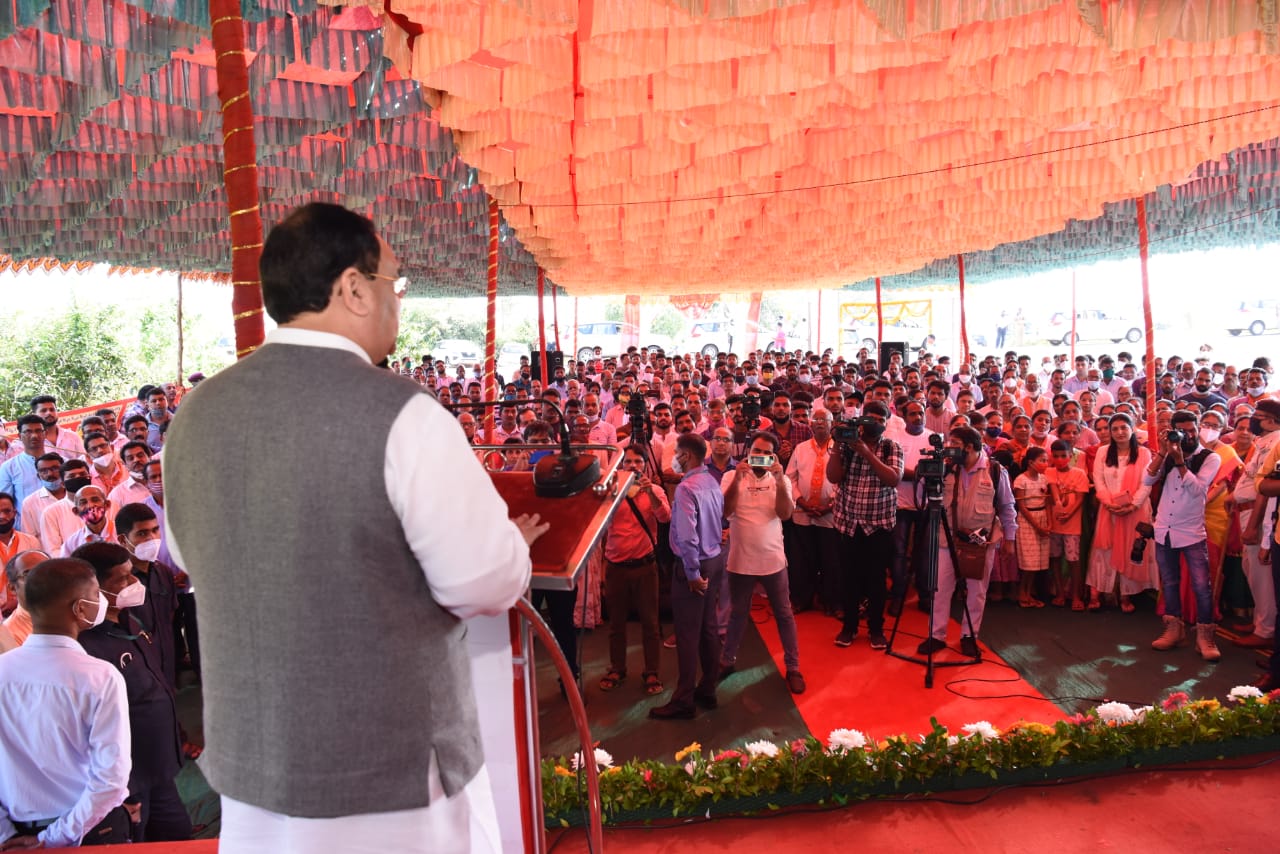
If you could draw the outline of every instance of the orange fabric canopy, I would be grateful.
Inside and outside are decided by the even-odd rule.
[[[1184,181],[1196,165],[1247,144],[1274,137],[1280,112],[1280,64],[1274,15],[1264,19],[1264,4],[1203,0],[1003,0],[985,3],[931,0],[321,0],[384,10],[385,52],[401,70],[437,92],[435,118],[453,131],[460,155],[473,166],[525,246],[568,293],[694,293],[825,287],[917,269],[931,260],[1059,231],[1072,220],[1097,217],[1104,205]]]

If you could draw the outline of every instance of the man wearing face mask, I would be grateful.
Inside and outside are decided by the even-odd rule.
[[[205,777],[222,798],[221,852],[352,849],[372,845],[401,852],[498,850],[497,814],[486,769],[464,618],[504,615],[530,583],[529,545],[548,529],[537,516],[513,518],[451,416],[410,380],[373,367],[392,351],[399,332],[401,300],[409,285],[396,254],[368,219],[338,205],[313,202],[294,210],[268,233],[259,262],[264,309],[279,325],[255,352],[208,379],[186,397],[166,441],[165,504],[170,550],[200,590]],[[330,423],[360,412],[361,440],[342,450],[349,477],[334,501],[330,471],[314,463],[332,454],[332,438],[309,425]],[[247,443],[233,426],[269,398],[288,417],[291,441]],[[346,624],[375,626],[355,643],[332,625],[336,602]],[[471,625],[473,640],[496,627],[487,621]]]
[[[76,513],[75,496],[80,489],[91,484],[88,466],[82,460],[69,460],[61,466],[61,472],[63,495],[61,499],[46,506],[41,514],[38,532],[42,548],[52,554],[61,554],[66,540],[85,525]]]
[[[1087,370],[1084,388],[1069,392],[1075,400],[1080,400],[1083,394],[1089,393],[1093,395],[1095,406],[1114,405],[1115,401],[1114,396],[1102,387],[1101,372],[1094,367]]]
[[[66,498],[66,491],[63,480],[62,467],[62,459],[57,453],[51,452],[39,457],[36,461],[36,472],[41,488],[29,494],[19,505],[20,510],[18,527],[26,533],[39,537],[41,529],[41,520],[46,510],[54,504]]]
[[[0,565],[6,564],[18,554],[40,548],[40,541],[36,537],[16,529],[18,514],[13,497],[5,493],[0,493]],[[4,606],[3,610],[6,614],[13,610],[17,604],[15,593],[6,582],[4,589],[0,591],[0,601]]]
[[[108,604],[106,619],[99,625],[81,632],[77,640],[87,653],[117,668],[125,682],[132,742],[128,806],[136,810],[134,842],[182,841],[191,838],[192,824],[174,781],[183,764],[182,743],[173,687],[166,681],[155,635],[136,615],[148,595],[145,587],[133,574],[129,551],[114,543],[93,543],[78,548],[72,557],[91,564]]]
[[[976,395],[979,391],[977,383],[974,379],[971,366],[966,363],[960,367],[955,379],[951,384],[950,391],[950,397],[954,401],[961,391],[968,391]]]
[[[1155,557],[1160,572],[1164,606],[1164,631],[1151,645],[1156,650],[1168,650],[1183,643],[1186,637],[1181,596],[1182,560],[1186,563],[1196,607],[1196,647],[1203,659],[1216,662],[1221,656],[1216,644],[1209,573],[1205,511],[1207,496],[1221,465],[1221,458],[1200,446],[1198,435],[1199,427],[1195,414],[1185,410],[1172,413],[1171,428],[1160,435],[1159,450],[1142,478],[1145,486],[1161,485],[1155,517]],[[1179,442],[1171,435],[1175,430],[1182,434]]]
[[[900,614],[908,586],[908,551],[918,532],[919,523],[923,521],[923,498],[916,481],[915,468],[921,457],[921,451],[930,447],[929,438],[935,433],[926,427],[927,417],[925,407],[917,401],[910,401],[903,408],[905,428],[902,434],[894,437],[902,449],[904,466],[902,479],[897,485],[897,506],[893,537],[893,556],[891,568],[891,587],[889,592],[888,614],[895,617]],[[922,563],[918,548],[911,561],[916,581],[917,590],[921,589]]]
[[[90,542],[113,541],[116,535],[114,523],[111,517],[112,507],[100,487],[89,484],[82,487],[71,496],[75,515],[80,519],[82,526],[67,536],[62,545],[62,557],[67,556],[80,546]]]
[[[146,490],[144,469],[152,454],[151,449],[145,442],[131,441],[120,452],[121,459],[128,476],[109,492],[108,496],[114,507],[121,507],[128,503],[145,502],[150,493]]]
[[[142,504],[132,504],[120,509],[116,519],[116,541],[128,551],[132,564],[132,572],[147,591],[147,600],[133,613],[156,637],[156,647],[163,671],[169,684],[176,688],[177,657],[173,629],[174,617],[178,610],[177,590],[180,582],[186,582],[185,573],[176,572],[171,566],[159,562],[162,543],[160,522],[152,508]]]
[[[1243,385],[1239,393],[1228,401],[1228,411],[1234,413],[1239,405],[1247,405],[1256,409],[1259,402],[1265,399],[1275,399],[1267,391],[1267,375],[1261,368],[1249,368],[1241,374]]]
[[[158,452],[163,448],[162,429],[167,429],[167,425],[173,414],[169,409],[168,400],[162,388],[156,387],[147,395],[146,403],[147,437],[146,441],[152,452]]]
[[[841,554],[844,567],[844,625],[834,641],[836,646],[849,647],[856,637],[859,625],[859,606],[864,598],[869,600],[865,616],[872,650],[886,649],[887,641],[883,633],[886,575],[890,569],[897,504],[897,486],[901,481],[905,465],[902,445],[884,436],[890,410],[883,402],[872,400],[864,405],[862,417],[872,422],[859,427],[856,435],[837,444],[827,463],[827,479],[840,486],[834,508],[834,522],[841,535]]]
[[[108,606],[90,565],[76,559],[46,560],[35,567],[25,579],[24,596],[32,621],[32,633],[22,647],[0,657],[0,756],[4,757],[5,772],[0,774],[0,845],[6,850],[129,842],[129,815],[122,805],[128,794],[131,745],[126,687],[115,667],[88,655],[76,641],[80,632],[104,622]],[[32,697],[41,698],[33,708]]]

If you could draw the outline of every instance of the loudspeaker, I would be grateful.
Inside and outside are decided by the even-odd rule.
[[[559,350],[547,350],[547,357],[548,369],[554,377],[555,369],[564,369],[564,352]],[[536,348],[531,351],[530,357],[531,373],[532,379],[544,382],[541,372],[541,362],[539,352]]]
[[[879,359],[877,363],[881,371],[885,370],[889,364],[891,355],[896,352],[901,355],[903,366],[909,363],[910,346],[908,342],[892,342],[884,341],[880,343],[879,352]]]

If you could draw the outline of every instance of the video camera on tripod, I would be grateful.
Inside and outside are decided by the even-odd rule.
[[[943,436],[935,433],[929,437],[931,448],[919,451],[923,458],[917,464],[915,470],[917,480],[924,483],[926,498],[941,501],[943,493],[943,485],[948,465],[952,463],[957,465],[964,461],[965,453],[963,448],[944,447]]]
[[[643,396],[637,393],[633,393],[626,404],[626,410],[629,420],[629,424],[631,431],[632,442],[638,444],[645,444],[652,435],[652,423],[647,404]]]
[[[742,413],[746,426],[746,430],[748,434],[754,433],[759,427],[762,411],[762,405],[758,396],[754,395],[749,395],[744,398],[742,405]]]

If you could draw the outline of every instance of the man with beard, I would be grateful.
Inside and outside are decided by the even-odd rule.
[[[76,457],[83,457],[83,446],[81,438],[75,431],[60,427],[58,423],[58,412],[56,398],[51,395],[40,395],[31,400],[31,413],[41,418],[45,426],[45,440],[51,446],[49,450],[56,451],[64,460]]]

